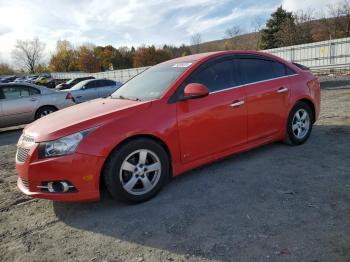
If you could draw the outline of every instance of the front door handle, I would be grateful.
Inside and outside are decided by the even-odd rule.
[[[288,88],[286,87],[282,87],[280,88],[275,92],[279,93],[283,93],[288,91]]]
[[[246,102],[243,100],[239,100],[241,101],[235,101],[229,105],[231,106],[229,107],[238,107],[244,104]]]

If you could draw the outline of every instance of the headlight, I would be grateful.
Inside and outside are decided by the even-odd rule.
[[[39,158],[43,158],[50,157],[66,155],[74,153],[79,144],[82,140],[92,129],[88,129],[80,132],[75,133],[71,135],[52,141],[40,143],[39,152]]]

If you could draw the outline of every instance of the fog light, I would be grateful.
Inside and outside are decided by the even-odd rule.
[[[66,181],[49,181],[47,182],[43,182],[40,184],[42,185],[37,187],[41,189],[41,192],[58,193],[76,192],[77,191],[75,187],[70,182]]]

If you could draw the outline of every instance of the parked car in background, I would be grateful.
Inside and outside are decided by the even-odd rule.
[[[122,86],[122,83],[111,80],[105,79],[92,79],[90,80],[85,80],[80,82],[71,88],[69,90],[68,96],[72,98],[72,99],[75,103],[79,103],[94,99],[96,98],[105,97],[109,96],[121,86]]]
[[[23,83],[27,82],[27,80],[25,76],[22,76],[18,77],[12,82],[17,83]]]
[[[34,83],[34,81],[40,76],[36,75],[31,75],[27,77],[27,82],[30,83]]]
[[[1,83],[9,83],[15,81],[17,77],[15,76],[9,76],[5,77],[1,79]]]
[[[67,81],[64,83],[62,83],[56,86],[56,89],[60,90],[64,90],[69,89],[75,85],[82,81],[91,79],[95,79],[94,77],[90,76],[86,77],[83,77],[71,79]]]
[[[50,88],[54,88],[55,86],[55,84],[54,79],[48,76],[42,76],[38,77],[35,81],[34,79],[34,84],[38,85],[42,85],[47,87]]]
[[[40,118],[60,109],[70,106],[74,104],[71,99],[67,98],[67,94],[62,92],[49,89],[45,87],[26,83],[8,83],[6,84],[0,84],[0,128],[10,126],[30,123],[36,119]]]
[[[293,64],[270,54],[253,51],[223,51],[182,57],[159,64],[134,77],[106,99],[98,99],[66,109],[39,120],[25,128],[18,144],[16,167],[19,177],[17,185],[23,193],[33,197],[64,201],[98,200],[102,182],[114,198],[135,202],[147,201],[157,193],[171,176],[176,176],[184,172],[215,160],[269,143],[282,140],[291,145],[300,145],[307,141],[311,133],[314,122],[318,119],[320,111],[320,85],[318,79],[308,70],[304,70]],[[288,161],[287,149],[285,155],[276,161]]]

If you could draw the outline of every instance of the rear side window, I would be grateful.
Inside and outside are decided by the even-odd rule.
[[[241,82],[242,80],[242,84],[247,84],[266,80],[270,79],[275,78],[275,75],[273,67],[271,61],[269,60],[250,58],[242,58],[238,59],[238,66],[242,77]]]
[[[284,65],[280,63],[275,61],[271,61],[273,70],[274,72],[275,77],[281,77],[286,76],[286,69],[285,65]]]
[[[191,77],[189,82],[195,83],[199,83],[204,85],[208,88],[210,92],[214,92],[235,86],[234,85],[232,80],[233,64],[232,60],[225,60],[227,61],[218,62],[212,65],[211,65],[199,72],[194,74],[193,77]]]
[[[22,97],[26,97],[30,95],[28,87],[14,86],[9,86],[7,87],[3,87],[2,89],[4,98],[7,99],[13,99]]]

